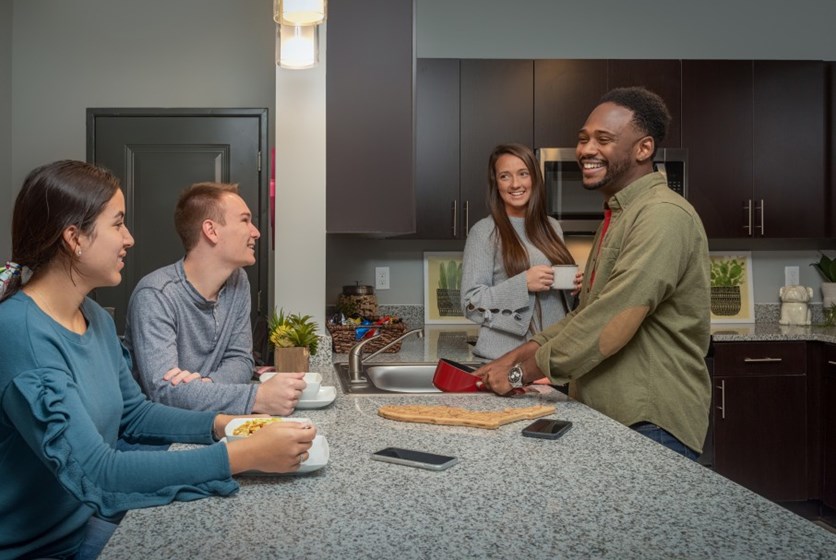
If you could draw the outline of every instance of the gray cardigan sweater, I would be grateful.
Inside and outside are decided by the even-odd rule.
[[[563,318],[565,313],[562,297],[558,290],[539,292],[541,318],[535,314],[535,293],[528,291],[525,271],[510,278],[506,275],[498,236],[494,235],[495,224],[492,217],[487,217],[474,224],[469,233],[464,250],[461,295],[462,308],[466,317],[481,326],[474,352],[483,358],[494,359],[515,348],[531,338],[529,327],[533,319],[535,331],[539,331]],[[511,223],[528,252],[531,266],[552,264],[542,252],[529,242],[524,230],[524,218],[510,217]],[[549,222],[560,238],[564,238],[557,220],[549,218]]]
[[[250,383],[253,375],[252,338],[250,315],[251,308],[249,282],[243,269],[236,270],[221,289],[216,302],[206,301],[186,279],[182,260],[148,274],[137,285],[130,299],[125,336],[125,342],[133,357],[133,371],[143,390],[151,400],[182,408],[242,414],[251,412],[258,385]],[[166,371],[174,367],[199,373],[213,382],[197,380],[173,386],[162,378]]]

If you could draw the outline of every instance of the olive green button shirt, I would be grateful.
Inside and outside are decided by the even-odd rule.
[[[585,404],[628,426],[646,420],[668,431],[688,447],[700,453],[707,431],[711,391],[708,371],[704,361],[710,341],[710,275],[707,239],[702,223],[692,206],[682,197],[669,189],[660,173],[644,175],[608,200],[613,215],[603,241],[600,226],[586,267],[578,309],[531,339],[540,345],[535,357],[539,368],[558,384],[574,381],[574,396]]]

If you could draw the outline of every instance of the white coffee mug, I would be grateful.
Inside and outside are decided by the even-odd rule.
[[[553,265],[554,277],[552,289],[570,290],[575,289],[575,278],[578,271],[578,265]]]
[[[309,400],[316,397],[320,390],[322,379],[322,375],[317,372],[306,372],[304,376],[304,380],[306,384],[306,388],[302,392],[300,399],[305,400]]]

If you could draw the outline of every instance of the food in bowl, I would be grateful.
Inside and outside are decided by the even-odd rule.
[[[283,420],[279,418],[255,418],[243,422],[232,430],[232,435],[245,437],[251,435],[269,423],[280,422]]]

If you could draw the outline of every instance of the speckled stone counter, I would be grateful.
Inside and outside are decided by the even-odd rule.
[[[769,323],[739,324],[712,324],[711,330],[714,341],[719,342],[773,341],[815,341],[836,343],[836,327],[810,326],[783,326],[776,323]]]
[[[300,558],[428,559],[441,558],[635,558],[652,559],[689,558],[836,558],[835,535],[693,462],[687,460],[581,404],[556,393],[550,396],[525,395],[511,400],[490,395],[380,396],[338,395],[337,400],[325,409],[298,411],[293,416],[311,418],[328,439],[332,458],[324,469],[307,475],[276,477],[239,477],[242,490],[230,498],[213,498],[129,512],[100,557],[107,559],[199,558],[248,559]],[[574,428],[557,441],[523,438],[519,432],[528,422],[513,423],[496,430],[403,423],[383,419],[375,413],[381,404],[444,404],[486,410],[546,403],[557,404],[557,417],[573,421]],[[441,473],[372,461],[369,454],[390,445],[458,456],[460,463]],[[432,347],[417,339],[404,345],[400,361],[428,358]],[[338,385],[332,371],[325,369],[326,384]]]

